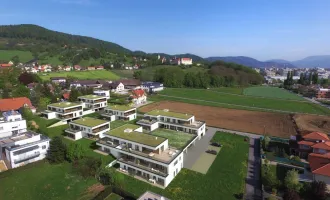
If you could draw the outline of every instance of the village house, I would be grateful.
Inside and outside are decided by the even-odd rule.
[[[71,89],[73,87],[78,88],[82,87],[95,88],[100,88],[102,87],[104,83],[102,81],[96,80],[76,80],[70,83],[70,85]]]
[[[116,81],[111,83],[110,83],[106,85],[105,86],[106,89],[109,89],[113,92],[121,92],[125,90],[125,88],[122,82]]]
[[[32,105],[30,99],[29,99],[26,97],[18,97],[16,98],[0,99],[0,110],[1,112],[12,111],[18,111],[23,107],[25,107],[30,108],[33,113],[37,112],[36,111],[36,108],[33,106]]]
[[[74,70],[76,71],[80,71],[82,69],[81,66],[77,65],[74,65]]]
[[[95,70],[95,67],[93,66],[89,66],[88,65],[87,70],[92,71],[90,70]]]
[[[51,77],[50,79],[52,83],[60,84],[61,83],[65,83],[66,82],[66,78],[64,77]]]
[[[66,71],[71,71],[72,69],[72,67],[70,66],[67,66],[63,67],[63,70]]]
[[[141,81],[137,79],[122,79],[117,82],[121,82],[123,84],[125,89],[139,89],[141,86]]]
[[[130,98],[132,99],[133,104],[138,105],[143,104],[147,102],[147,97],[144,90],[142,89],[138,89],[136,90],[132,90]]]
[[[192,59],[190,58],[174,58],[170,60],[170,64],[175,65],[192,65],[193,63]]]
[[[95,69],[98,70],[103,70],[105,68],[102,66],[96,66]]]
[[[145,90],[150,93],[154,92],[158,92],[163,90],[164,88],[162,83],[156,82],[142,82],[141,88]]]

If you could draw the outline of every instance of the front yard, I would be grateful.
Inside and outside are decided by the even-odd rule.
[[[147,190],[164,195],[166,197],[177,200],[189,200],[212,199],[227,199],[225,200],[235,199],[236,195],[244,192],[245,188],[245,181],[247,170],[248,150],[249,142],[244,141],[244,137],[227,133],[217,132],[212,140],[219,142],[224,145],[209,169],[206,175],[183,168],[177,176],[165,190],[161,189],[135,179],[129,176],[126,176],[123,184],[124,189],[138,196],[142,195]]]

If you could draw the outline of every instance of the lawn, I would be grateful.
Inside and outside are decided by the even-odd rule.
[[[32,53],[29,51],[10,50],[0,50],[0,60],[9,61],[7,62],[11,61],[12,58],[17,55],[18,57],[19,55],[19,61],[25,63],[23,62],[27,62],[33,59]]]
[[[167,138],[168,140],[169,145],[178,149],[182,149],[195,137],[194,135],[182,132],[179,132],[171,130],[165,129],[160,129],[160,128],[153,131],[152,130],[151,134],[157,136]]]
[[[191,89],[185,89],[187,88],[179,89],[168,88],[163,91],[159,93],[160,95],[148,98],[153,101],[166,100],[171,100],[203,105],[217,106],[221,107],[242,109],[272,111],[276,112],[281,111],[303,113],[317,114],[326,115],[330,115],[330,110],[322,106],[306,102],[291,101],[282,99],[275,99],[255,97],[249,96],[239,95],[223,94],[209,90]]]
[[[212,91],[220,92],[222,93],[226,93],[235,94],[242,95],[243,93],[244,88],[236,87],[220,87],[218,88],[211,88]]]
[[[126,121],[121,120],[118,120],[110,122],[110,126],[111,130],[119,127],[123,125],[129,123]]]
[[[47,73],[47,75],[39,75],[42,79],[43,81],[48,80],[52,77],[65,77],[70,76],[74,77],[78,79],[86,80],[90,79],[97,80],[118,80],[120,77],[113,73],[113,72],[105,70],[96,70],[94,71],[80,71],[62,72],[55,72]]]
[[[111,193],[109,196],[104,199],[105,200],[119,200],[124,199],[122,197],[114,193]]]
[[[111,71],[120,77],[127,78],[133,78],[133,76],[134,70],[119,70],[115,69],[117,70],[113,70]]]
[[[43,160],[29,165],[7,171],[0,174],[0,193],[1,199],[26,200],[46,199],[51,200],[74,199],[90,199],[96,194],[88,193],[87,188],[97,183],[97,180],[93,178],[83,179],[71,172],[71,164],[67,163],[56,165],[51,165]]]
[[[124,189],[138,196],[142,195],[147,190],[164,195],[166,197],[177,200],[190,200],[213,199],[227,199],[225,200],[236,199],[234,195],[244,192],[245,188],[245,181],[247,170],[248,149],[249,143],[244,141],[244,137],[227,133],[217,132],[212,140],[219,142],[224,145],[209,169],[206,175],[183,168],[171,183],[165,190],[161,189],[140,181],[129,176],[126,176],[123,184]]]
[[[249,87],[244,89],[244,95],[260,97],[272,98],[276,98],[292,100],[304,101],[304,98],[288,91],[284,89],[276,87],[264,86],[260,86],[256,87]]]

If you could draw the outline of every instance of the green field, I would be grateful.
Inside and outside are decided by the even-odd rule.
[[[161,189],[140,181],[130,176],[126,176],[123,184],[123,188],[139,197],[141,195],[147,190],[163,195],[168,198],[178,200],[190,200],[213,199],[225,199],[227,200],[236,199],[234,195],[244,192],[245,188],[245,179],[247,171],[247,167],[248,149],[249,143],[244,141],[244,137],[227,133],[223,133],[217,132],[212,140],[219,142],[224,145],[223,146],[206,175],[183,168],[175,178],[165,190]]]
[[[244,88],[236,87],[222,87],[218,88],[211,88],[212,91],[215,91],[221,93],[219,92],[224,93],[228,93],[242,95],[243,93]]]
[[[21,62],[27,62],[33,59],[32,53],[28,51],[9,50],[0,50],[0,60],[8,61],[8,62],[15,56],[19,56],[20,63]]]
[[[39,76],[43,79],[41,80],[50,80],[51,77],[65,77],[70,76],[74,77],[78,79],[85,80],[92,80],[90,79],[97,80],[118,80],[120,77],[110,71],[104,70],[97,70],[93,71],[81,71],[63,72],[57,72],[47,73],[47,75],[40,74]]]
[[[298,94],[291,93],[288,91],[284,89],[276,87],[264,86],[261,86],[257,87],[253,87],[245,88],[243,94],[246,95],[259,97],[274,98],[286,99],[293,100],[297,100],[304,101],[304,99],[300,96],[296,95]]]
[[[159,93],[160,95],[149,98],[150,100],[155,101],[168,100],[184,102],[196,104],[222,107],[231,108],[252,110],[269,111],[280,112],[278,111],[291,112],[306,113],[326,115],[330,115],[330,110],[324,107],[314,104],[308,102],[298,101],[293,101],[281,99],[275,99],[255,97],[250,96],[238,95],[225,94],[216,92],[210,90],[192,89],[182,88],[184,89],[176,89],[168,88],[163,91]]]
[[[46,199],[51,200],[74,199],[90,199],[96,194],[91,194],[87,192],[87,188],[98,182],[95,178],[83,179],[71,172],[71,164],[67,163],[56,165],[52,165],[42,161],[7,171],[0,174],[0,195],[1,199],[12,200],[27,200]]]
[[[121,200],[124,199],[120,196],[114,193],[112,193],[103,200]]]

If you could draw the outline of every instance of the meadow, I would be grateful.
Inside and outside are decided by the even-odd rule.
[[[142,195],[147,190],[163,195],[168,198],[178,200],[189,200],[212,199],[225,199],[227,200],[236,199],[235,196],[244,192],[245,188],[245,179],[247,171],[248,147],[249,143],[244,141],[244,137],[227,133],[217,132],[213,137],[212,141],[220,142],[223,146],[213,163],[205,175],[188,169],[183,168],[170,184],[165,190],[155,187],[147,183],[139,181],[130,176],[125,176],[123,187],[126,190],[138,196]]]
[[[287,100],[283,99],[262,98],[258,97],[240,95],[232,94],[232,95],[228,93],[224,94],[210,90],[194,89],[180,88],[178,89],[168,88],[161,92],[160,92],[158,96],[155,96],[149,99],[153,101],[169,100],[204,105],[216,106],[220,107],[253,110],[259,110],[279,112],[290,112],[305,113],[325,115],[330,115],[330,110],[324,107],[314,104],[308,102]]]
[[[260,97],[272,98],[276,98],[292,100],[305,101],[303,97],[299,96],[296,94],[290,92],[282,88],[266,86],[258,86],[254,87],[249,87],[244,89],[243,93],[244,95]]]
[[[25,63],[23,62],[27,62],[33,59],[32,53],[28,51],[11,50],[0,50],[0,60],[7,61],[9,62],[14,56],[19,56],[19,61]]]
[[[60,72],[55,72],[47,73],[46,75],[40,74],[41,79],[45,81],[46,80],[50,80],[51,77],[65,77],[70,76],[74,77],[78,79],[85,80],[92,80],[90,79],[97,80],[118,80],[120,77],[112,72],[107,70],[97,70],[93,71],[78,71]]]

